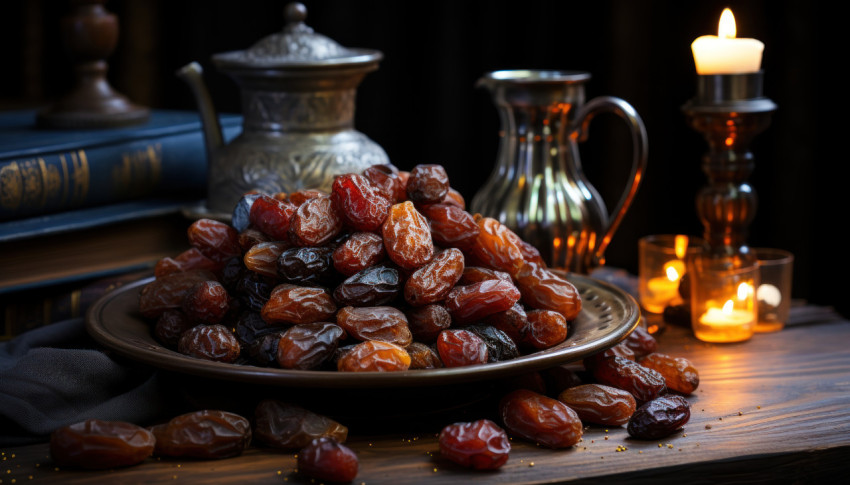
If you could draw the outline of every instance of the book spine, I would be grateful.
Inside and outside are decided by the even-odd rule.
[[[115,145],[95,146],[68,152],[48,153],[28,158],[0,160],[0,220],[4,220],[44,214],[126,200],[149,195],[177,194],[194,197],[205,193],[207,177],[207,156],[202,133],[198,131],[170,135]],[[241,127],[229,127],[224,136],[230,139]]]

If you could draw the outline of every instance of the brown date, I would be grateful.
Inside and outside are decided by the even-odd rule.
[[[563,315],[557,312],[549,310],[533,310],[526,312],[528,323],[527,330],[524,337],[523,343],[537,349],[544,349],[552,347],[562,342],[566,339],[568,332],[568,326],[566,320]]]
[[[552,310],[562,314],[567,321],[575,319],[581,310],[582,300],[575,286],[565,279],[553,273],[544,267],[534,263],[525,263],[515,276],[517,287],[522,295],[522,302],[535,309]]]
[[[298,452],[297,463],[299,472],[313,479],[324,480],[332,482],[350,482],[356,477],[359,469],[359,461],[356,454],[346,446],[329,437],[321,437],[313,440],[305,447]]]
[[[477,421],[457,423],[444,427],[440,432],[438,441],[441,455],[462,466],[480,470],[492,470],[500,467],[508,461],[511,446],[505,431],[493,422],[485,418]]]
[[[412,202],[406,201],[392,206],[381,230],[385,248],[388,256],[391,260],[403,269],[413,270],[427,263],[432,257],[434,253],[434,247],[429,226],[426,219],[417,211]]]
[[[322,322],[295,325],[286,330],[278,341],[277,354],[277,361],[281,368],[307,370],[316,368],[332,356],[345,333],[342,328],[332,323]]]
[[[429,222],[434,243],[443,247],[468,248],[477,240],[480,230],[472,215],[456,205],[444,204],[433,204],[420,207],[420,211]]]
[[[273,289],[268,300],[262,308],[261,313],[263,320],[272,325],[310,323],[329,319],[335,314],[337,307],[330,295],[323,288],[299,286],[288,284],[280,284]]]
[[[449,179],[444,167],[436,164],[421,164],[415,166],[410,172],[407,182],[406,187],[408,199],[417,204],[433,204],[441,202],[447,194],[450,187]]]
[[[274,240],[281,241],[287,240],[291,222],[297,208],[295,204],[287,201],[278,199],[268,195],[261,195],[254,200],[249,212],[249,222],[262,232]]]
[[[636,361],[634,353],[630,348],[626,346],[624,342],[620,342],[620,343],[603,351],[592,354],[583,360],[583,365],[585,369],[592,372],[593,368],[601,362],[602,362],[606,359],[617,356],[625,358],[629,360]]]
[[[563,448],[572,446],[580,441],[583,431],[582,423],[577,414],[564,403],[541,394],[525,389],[517,389],[504,396],[499,403],[499,413],[505,427],[509,434],[532,441],[551,448]]]
[[[479,229],[479,234],[474,244],[465,249],[470,253],[476,265],[480,264],[491,269],[503,271],[514,277],[524,263],[523,255],[521,250],[516,243],[516,236],[509,228],[493,218],[476,216]]]
[[[510,275],[505,272],[478,266],[465,266],[462,276],[458,283],[461,285],[467,285],[488,280],[501,280],[512,283],[513,281]]]
[[[685,395],[693,393],[697,388],[699,384],[699,375],[697,370],[690,361],[684,358],[679,358],[655,352],[648,355],[640,360],[640,364],[658,372],[664,377],[666,385],[668,389]]]
[[[196,269],[215,271],[221,268],[222,264],[206,257],[198,248],[192,247],[173,258],[167,257],[160,259],[155,266],[154,275],[157,279],[173,273],[186,271]]]
[[[506,333],[515,343],[520,344],[524,342],[525,336],[529,330],[529,324],[526,311],[520,303],[515,303],[509,309],[491,314],[484,318],[483,322],[493,326]]]
[[[139,302],[139,311],[145,318],[158,318],[165,310],[180,308],[186,293],[199,283],[210,280],[214,280],[215,276],[212,272],[204,270],[191,270],[183,272],[169,274],[161,278],[157,278],[144,286],[140,293]]]
[[[364,269],[348,278],[335,288],[332,296],[339,306],[374,306],[383,305],[395,299],[401,290],[401,284],[399,272],[394,268],[382,265],[376,265]]]
[[[645,328],[641,326],[637,326],[624,340],[624,344],[632,350],[637,360],[639,360],[645,356],[656,351],[658,347],[657,339]]]
[[[154,426],[151,429],[156,439],[155,454],[161,456],[198,458],[203,459],[219,459],[240,455],[250,442],[252,434],[249,421],[241,416],[230,412],[215,410],[202,410],[177,416],[166,423]]]
[[[354,173],[347,173],[336,177],[333,182],[331,196],[335,207],[341,215],[345,223],[357,231],[374,231],[379,228],[387,216],[391,204],[389,200],[381,194],[379,189],[373,185],[369,179],[362,175]]]
[[[519,350],[515,342],[504,332],[493,326],[484,324],[474,324],[463,328],[470,331],[479,337],[485,344],[487,348],[488,362],[495,362],[513,359],[519,357]]]
[[[656,371],[643,366],[627,358],[615,356],[601,360],[592,370],[594,378],[600,383],[624,390],[632,394],[638,402],[645,402],[651,400],[663,393],[666,389],[665,381],[662,375]]]
[[[154,327],[154,335],[158,341],[167,347],[172,348],[176,348],[182,334],[189,329],[198,324],[190,321],[182,311],[178,310],[167,310],[159,316]]]
[[[282,252],[277,260],[276,265],[277,274],[289,283],[302,284],[320,283],[334,278],[332,255],[335,250],[331,247],[325,246],[321,247],[296,247],[287,249]]]
[[[331,240],[339,234],[343,227],[343,221],[336,209],[330,197],[317,197],[306,201],[297,208],[290,222],[289,237],[292,242],[299,246],[320,246]]]
[[[330,437],[341,443],[347,439],[348,428],[329,418],[293,404],[273,399],[264,399],[255,407],[253,436],[262,443],[273,448],[294,450],[306,446],[314,439],[321,437]]]
[[[332,257],[334,268],[340,273],[346,276],[351,276],[362,270],[374,265],[384,260],[386,253],[384,247],[383,240],[379,235],[369,232],[356,232],[334,250]]]
[[[237,256],[241,254],[241,248],[238,242],[238,233],[234,228],[227,224],[210,219],[199,219],[192,223],[187,230],[188,239],[191,246],[195,247],[208,258],[218,263],[222,263],[233,256]]]
[[[254,246],[258,244],[272,241],[271,237],[260,231],[260,230],[253,227],[249,227],[239,233],[238,240],[239,246],[244,253]],[[276,241],[283,244],[288,241]]]
[[[466,205],[464,197],[458,191],[450,187],[446,195],[441,203],[444,204],[456,205],[458,207],[462,209],[466,209]]]
[[[464,266],[464,257],[461,251],[455,248],[449,248],[440,252],[429,262],[417,269],[406,281],[404,287],[404,296],[406,301],[413,306],[420,306],[441,301],[445,298],[455,285],[462,275]]]
[[[249,270],[267,277],[274,278],[278,277],[278,260],[283,252],[290,247],[289,242],[281,241],[270,241],[266,242],[261,242],[248,249],[243,257],[244,266]]]
[[[455,322],[460,324],[474,322],[494,313],[504,311],[512,307],[520,298],[520,292],[513,284],[500,280],[489,280],[464,286],[455,286],[446,297],[445,304]]]
[[[151,432],[134,424],[120,421],[104,421],[96,419],[91,419],[59,428],[52,433],[50,439],[50,449],[51,457],[55,465],[63,467],[76,467],[88,469],[104,469],[134,465],[142,462],[152,455],[156,440]]]
[[[308,200],[319,197],[327,197],[330,195],[322,190],[314,189],[300,189],[288,195],[288,201],[297,206],[301,205]]]
[[[427,343],[431,343],[435,341],[441,331],[451,326],[451,316],[446,308],[440,304],[430,304],[425,306],[409,308],[405,313],[408,321],[408,326],[415,340]]]
[[[199,325],[191,328],[183,333],[178,343],[178,352],[192,357],[214,361],[232,363],[239,357],[241,350],[239,342],[229,329],[219,324],[213,325]]]
[[[448,329],[441,332],[437,340],[437,349],[440,359],[445,367],[456,367],[483,364],[488,362],[488,350],[484,341],[477,335],[470,331],[462,329]]]
[[[356,372],[363,371],[378,371],[378,372],[407,370],[411,363],[411,358],[404,348],[388,342],[376,341],[364,341],[349,349],[337,360],[337,370],[342,371]]]
[[[195,284],[185,295],[181,305],[182,310],[188,319],[196,323],[213,324],[219,323],[223,320],[230,308],[229,302],[230,298],[227,291],[222,284],[217,281],[211,280]]]
[[[583,384],[564,390],[558,395],[558,399],[574,410],[583,422],[609,426],[620,426],[626,424],[636,409],[636,402],[634,398],[629,392],[609,386],[598,384]]]
[[[652,440],[666,437],[678,430],[688,422],[690,417],[690,405],[684,397],[677,395],[665,395],[656,398],[640,406],[633,414],[627,426],[627,431],[629,435],[635,438]]]
[[[430,369],[443,367],[443,365],[438,354],[432,347],[420,342],[413,342],[404,348],[411,357],[410,369]]]
[[[387,306],[359,307],[345,306],[337,312],[337,323],[349,336],[361,341],[376,340],[395,344],[404,347],[412,342],[412,335],[409,329],[406,317],[402,311],[394,307]]]
[[[386,164],[384,165],[374,165],[367,168],[362,172],[364,176],[372,182],[383,196],[393,204],[406,200],[407,196],[405,184],[399,175],[397,170],[393,165]]]

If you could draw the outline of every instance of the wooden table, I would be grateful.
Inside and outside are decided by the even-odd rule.
[[[690,359],[701,372],[700,388],[690,397],[692,416],[684,430],[659,441],[630,440],[624,428],[586,427],[582,442],[568,450],[550,450],[513,439],[510,460],[497,472],[482,473],[460,468],[440,458],[436,438],[439,428],[424,434],[400,431],[373,437],[351,436],[348,443],[360,457],[360,472],[354,483],[379,484],[430,483],[434,484],[604,482],[656,483],[661,482],[703,483],[712,482],[818,482],[832,480],[850,471],[850,321],[793,327],[771,334],[758,334],[747,343],[718,345],[699,342],[685,329],[669,326],[659,338],[661,352]],[[124,469],[101,471],[58,470],[51,462],[47,444],[1,449],[0,484],[60,483],[220,483],[251,484],[314,483],[296,473],[294,454],[251,448],[240,457],[216,461],[169,460],[152,458],[140,465]]]

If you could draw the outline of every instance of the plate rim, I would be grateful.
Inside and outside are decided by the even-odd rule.
[[[146,335],[151,340],[136,344],[115,335],[111,328],[114,323],[104,321],[103,314],[122,297],[126,297],[131,292],[140,292],[145,285],[154,280],[153,276],[126,284],[100,297],[86,312],[85,325],[88,334],[102,346],[134,361],[153,366],[157,369],[202,377],[281,387],[330,388],[354,388],[419,387],[485,381],[517,375],[578,361],[585,356],[612,347],[621,341],[639,325],[641,317],[639,306],[634,298],[622,289],[609,283],[586,275],[558,272],[560,276],[565,277],[579,289],[594,287],[612,294],[625,310],[624,318],[615,329],[598,339],[554,351],[544,350],[509,360],[472,366],[387,372],[366,372],[346,373],[323,370],[299,370],[217,362],[187,356],[165,347],[155,341],[150,333]],[[123,316],[135,319],[149,326],[140,315],[122,311]],[[583,300],[583,312],[589,302]]]

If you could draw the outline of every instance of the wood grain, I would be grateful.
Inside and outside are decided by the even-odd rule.
[[[462,469],[440,458],[436,438],[439,425],[424,433],[412,432],[416,423],[376,436],[354,435],[348,442],[360,457],[360,473],[354,483],[377,484],[436,483],[442,484],[604,482],[656,483],[660,482],[715,483],[809,482],[826,480],[850,469],[850,321],[790,328],[774,334],[758,334],[747,343],[722,345],[697,342],[686,330],[671,326],[659,338],[661,352],[689,358],[700,371],[701,383],[691,400],[692,416],[685,429],[661,441],[630,440],[624,428],[587,427],[582,442],[568,450],[550,450],[514,439],[509,462],[497,472],[483,473]],[[141,465],[119,470],[100,471],[56,470],[50,461],[47,444],[1,450],[0,477],[4,483],[76,483],[191,483],[248,484],[315,483],[296,474],[294,454],[251,447],[242,457],[217,461],[151,459]]]

